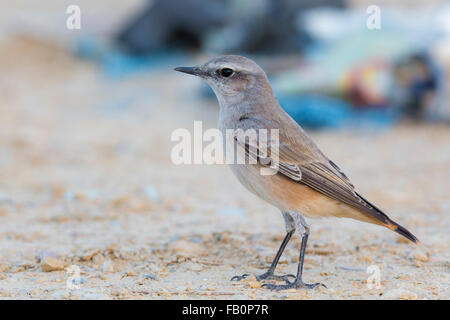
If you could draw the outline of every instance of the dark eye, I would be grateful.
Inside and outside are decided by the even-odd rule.
[[[232,69],[228,68],[223,68],[219,70],[220,75],[224,77],[228,77],[232,75],[234,71]]]

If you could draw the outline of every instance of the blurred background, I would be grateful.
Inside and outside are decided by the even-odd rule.
[[[356,298],[425,299],[449,298],[450,170],[450,5],[445,1],[379,1],[375,6],[371,1],[179,0],[75,0],[17,1],[0,6],[0,298],[102,299],[131,298]],[[171,132],[178,128],[193,129],[193,120],[204,120],[203,129],[216,127],[219,106],[211,90],[201,80],[174,72],[172,68],[202,63],[220,54],[242,54],[255,60],[267,73],[282,107],[311,134],[323,151],[346,172],[360,191],[397,221],[412,231],[424,244],[420,250],[404,242],[388,230],[347,220],[309,221],[312,228],[306,278],[326,283],[331,290],[302,291],[280,294],[258,289],[253,282],[229,283],[231,276],[248,272],[262,273],[272,258],[285,232],[280,213],[243,189],[225,166],[176,166],[170,162]],[[366,268],[374,263],[382,269],[382,288],[368,291]],[[65,267],[73,265],[81,267],[80,289],[67,291]],[[279,268],[282,273],[291,272],[297,258],[297,247],[290,245]],[[81,16],[77,29],[77,7]]]

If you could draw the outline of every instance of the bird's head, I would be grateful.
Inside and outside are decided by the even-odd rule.
[[[202,65],[191,67],[179,67],[174,70],[201,77],[208,83],[215,93],[220,102],[245,98],[251,98],[252,95],[256,95],[265,90],[271,91],[265,72],[253,61],[245,57],[234,55],[227,55],[214,58]]]

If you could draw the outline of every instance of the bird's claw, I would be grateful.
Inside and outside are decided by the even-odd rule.
[[[229,280],[232,281],[240,281],[247,278],[250,275],[248,274],[244,274],[239,276],[234,276]]]
[[[286,283],[290,283],[288,279],[291,277],[295,279],[297,277],[296,276],[292,274],[282,275],[275,275],[272,273],[265,272],[267,273],[261,274],[263,275],[256,276],[256,280],[260,281],[263,280],[282,280],[286,282]],[[234,276],[229,280],[232,281],[240,281],[249,277],[251,275],[249,274],[244,274],[239,276]]]
[[[265,273],[255,278],[259,281],[264,280],[282,280],[288,283],[289,283],[289,277],[296,278],[296,276],[292,274],[282,275],[277,275]]]

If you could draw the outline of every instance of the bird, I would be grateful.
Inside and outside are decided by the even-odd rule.
[[[264,283],[264,287],[273,290],[326,287],[323,283],[303,283],[303,265],[310,228],[305,218],[339,217],[353,219],[386,227],[416,244],[420,241],[409,231],[388,217],[385,213],[362,196],[355,188],[343,171],[322,152],[300,125],[285,112],[278,102],[267,77],[263,69],[251,59],[237,55],[226,55],[216,57],[205,63],[191,67],[178,67],[173,70],[202,78],[212,88],[219,102],[219,115],[218,128],[225,136],[227,130],[277,130],[277,140],[270,138],[266,149],[260,147],[255,139],[243,138],[237,134],[233,136],[232,141],[251,161],[230,164],[231,170],[244,187],[281,211],[285,224],[286,234],[268,270],[255,278],[259,281],[266,280],[282,280],[285,284]],[[275,269],[285,248],[296,230],[301,239],[297,271],[296,275],[275,275]],[[275,173],[262,174],[261,168],[276,168]],[[249,275],[245,274],[241,276],[235,276],[230,280],[241,280]]]

